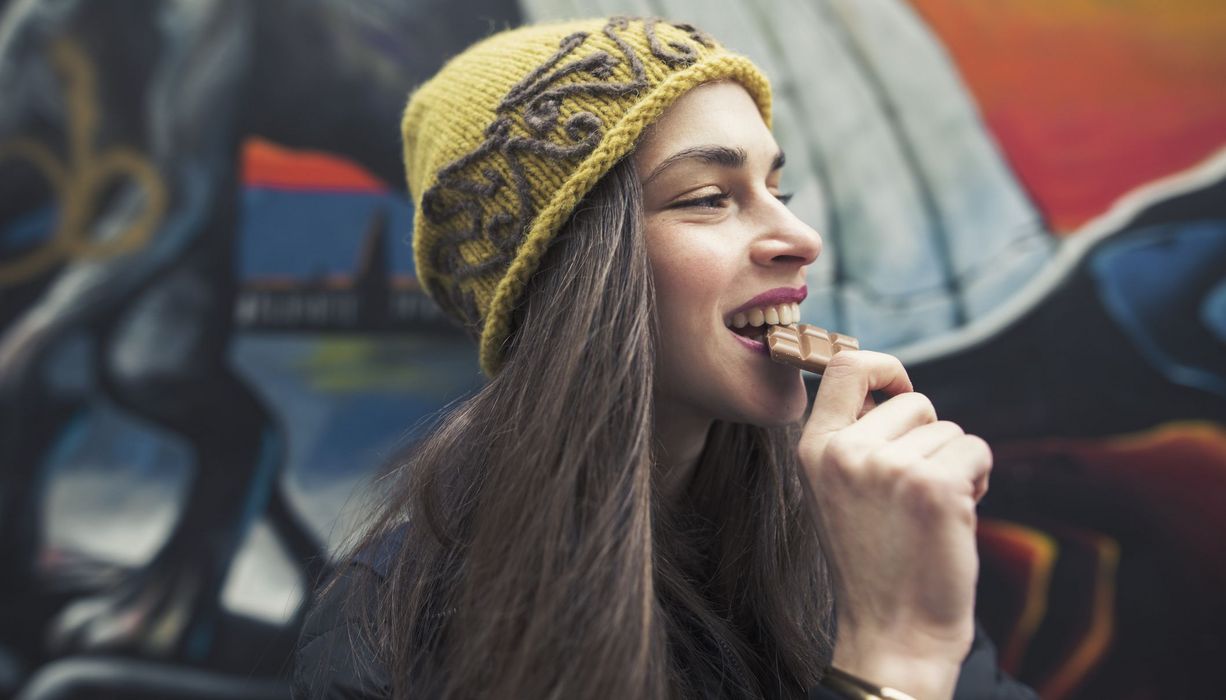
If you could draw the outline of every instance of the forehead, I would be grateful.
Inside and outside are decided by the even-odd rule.
[[[751,163],[758,159],[773,157],[778,148],[749,93],[738,82],[724,80],[699,86],[677,99],[645,133],[634,153],[635,168],[642,179],[673,153],[694,146],[714,144],[742,148],[748,153]]]

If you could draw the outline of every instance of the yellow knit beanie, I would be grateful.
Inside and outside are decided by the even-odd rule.
[[[503,346],[511,331],[512,313],[548,245],[583,197],[620,159],[632,151],[642,132],[680,96],[700,84],[722,79],[735,79],[752,95],[766,124],[770,125],[771,94],[767,79],[747,58],[730,52],[692,26],[654,18],[615,17],[525,26],[491,35],[450,60],[437,75],[413,92],[403,117],[404,161],[415,212],[413,247],[417,275],[424,289],[444,310],[479,338],[481,367],[492,377],[503,361]]]

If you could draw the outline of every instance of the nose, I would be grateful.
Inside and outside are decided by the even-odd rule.
[[[803,266],[813,263],[821,254],[823,246],[822,238],[818,232],[800,219],[782,202],[772,197],[763,209],[762,228],[752,243],[751,254],[754,263],[765,266],[784,264]]]

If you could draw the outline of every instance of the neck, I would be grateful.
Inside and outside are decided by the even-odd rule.
[[[710,429],[713,423],[711,419],[698,416],[691,412],[656,403],[655,435],[657,447],[657,468],[661,471],[658,480],[660,494],[666,503],[675,504],[684,496],[693,478]]]

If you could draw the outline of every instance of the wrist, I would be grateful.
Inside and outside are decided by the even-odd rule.
[[[898,689],[874,683],[845,672],[832,665],[826,670],[821,682],[822,687],[835,692],[838,696],[847,700],[917,700],[913,696]]]
[[[947,700],[952,697],[961,665],[946,659],[917,657],[878,651],[861,655],[841,654],[837,648],[832,666],[841,671],[874,684],[899,690],[918,700]]]

